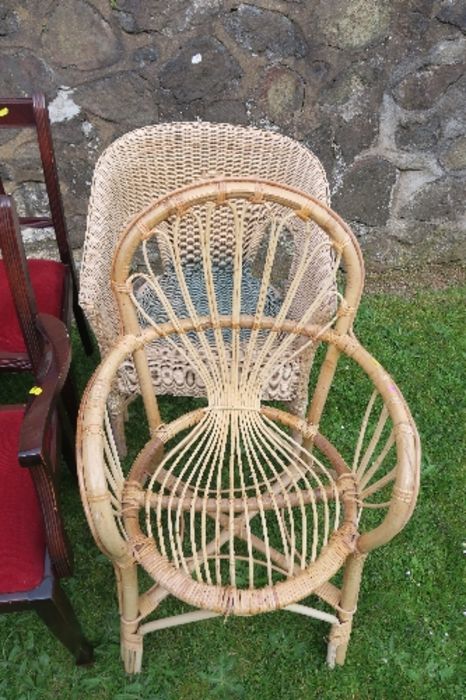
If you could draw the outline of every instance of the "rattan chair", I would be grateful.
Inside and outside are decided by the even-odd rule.
[[[115,251],[112,279],[125,335],[116,340],[86,388],[78,423],[77,454],[82,501],[96,542],[115,567],[121,615],[121,650],[126,671],[140,672],[144,637],[148,632],[217,616],[252,615],[282,609],[327,621],[331,624],[327,658],[330,665],[344,662],[357,600],[363,564],[368,552],[387,542],[409,521],[418,491],[420,448],[415,425],[400,391],[379,363],[362,347],[352,332],[352,320],[361,295],[363,275],[360,251],[351,230],[325,204],[301,191],[259,179],[218,179],[183,188],[155,202],[126,226]],[[150,361],[162,341],[182,356],[207,392],[206,404],[164,424],[160,419]],[[128,359],[133,361],[150,437],[130,466],[121,464],[108,413],[108,397],[126,374]],[[319,345],[327,346],[305,420],[264,400],[264,388],[277,369]],[[349,434],[336,431],[331,396],[339,357],[346,371],[354,365],[368,399],[367,407],[358,389],[356,408],[361,411],[360,430]],[[214,277],[216,220],[229,221],[232,254],[230,296]],[[302,306],[302,285],[315,270],[314,261],[322,250],[335,255],[330,274],[317,279],[314,300]],[[196,297],[191,294],[183,257],[188,220],[194,249],[200,257],[202,276]],[[152,264],[155,247],[170,260],[179,290],[177,297],[168,297]],[[197,609],[165,619],[146,619],[169,594]],[[331,301],[336,306],[329,322],[315,322],[316,312]],[[137,571],[140,565],[150,576],[154,584],[139,592]],[[339,292],[335,277],[342,262],[347,278],[344,296]],[[161,322],[147,311],[147,298],[137,294],[143,284]],[[305,599],[313,594],[331,609],[312,608]],[[248,264],[261,283],[253,289],[245,270]],[[279,260],[284,242],[290,256],[285,265]],[[344,572],[341,586],[332,579],[342,568]],[[280,300],[269,315],[270,299]],[[332,433],[324,437],[322,426],[330,426]],[[267,223],[260,228],[249,224],[260,220]],[[351,407],[352,422],[356,421],[356,409]]]
[[[113,255],[119,235],[128,221],[157,198],[181,187],[212,176],[257,176],[297,187],[327,204],[329,200],[329,189],[324,171],[319,161],[307,148],[284,136],[252,128],[222,124],[184,122],[163,124],[141,128],[124,135],[107,148],[96,165],[92,186],[80,281],[80,302],[91,324],[103,355],[111,348],[123,327],[113,291],[109,284]],[[156,393],[186,396],[205,396],[206,390],[202,382],[176,348],[162,341],[155,356],[150,360]],[[267,398],[291,402],[291,411],[304,416],[307,403],[307,380],[313,353],[302,354],[293,362],[283,365],[263,389]],[[226,296],[230,295],[232,249],[231,222],[223,210],[218,210],[213,241],[212,262],[214,279]],[[122,419],[125,407],[137,389],[133,364],[130,360],[108,400],[120,450],[124,454]],[[186,221],[179,253],[187,270],[187,284],[195,297],[203,280],[198,264],[201,259],[193,237],[192,223]],[[162,247],[152,260],[153,269],[159,274],[162,287],[169,298],[176,300],[180,292],[170,257]],[[317,280],[330,274],[332,258],[325,249],[314,260],[315,273],[301,287],[301,304],[306,307],[315,296]],[[144,311],[156,317],[160,309],[157,303],[152,304],[151,293],[145,284],[137,291],[143,302]],[[254,296],[259,284],[249,267],[245,271],[244,294]],[[331,305],[319,307],[315,321],[328,321],[335,309]],[[272,295],[268,300],[268,311],[271,316],[280,302]],[[256,220],[249,223],[259,237],[264,221]],[[284,266],[288,255],[284,238],[280,258]],[[315,228],[314,235],[319,238],[319,232]]]

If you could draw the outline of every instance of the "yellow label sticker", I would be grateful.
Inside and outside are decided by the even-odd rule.
[[[41,387],[35,386],[30,389],[29,394],[37,396],[41,394],[43,390],[42,389]]]
[[[9,108],[7,107],[4,107],[0,108],[0,118],[2,117],[6,117],[9,113]]]

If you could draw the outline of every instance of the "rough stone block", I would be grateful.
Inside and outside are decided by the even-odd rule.
[[[269,57],[286,57],[291,56],[304,57],[307,52],[306,42],[302,32],[298,25],[281,13],[260,8],[250,4],[240,4],[237,8],[233,8],[229,13],[225,13],[223,21],[227,30],[239,45],[248,51],[257,54],[265,53]]]
[[[392,189],[396,181],[397,169],[386,160],[376,157],[369,157],[358,161],[345,173],[340,187],[333,198],[333,207],[347,220],[360,222],[368,226],[382,226],[386,224],[390,213],[390,204]]]
[[[37,57],[33,52],[26,49],[6,49],[1,52],[0,87],[0,95],[5,96],[28,96],[35,90],[39,88],[48,94],[50,99],[56,94],[57,79],[52,69],[41,57]]]
[[[4,5],[0,5],[0,36],[9,36],[15,34],[19,30],[20,22],[18,14],[15,10]]]
[[[264,78],[263,97],[267,117],[276,124],[285,123],[293,118],[298,111],[302,108],[304,99],[304,86],[302,78],[295,72],[285,68],[277,67],[269,70]]]
[[[437,100],[444,94],[448,87],[464,74],[465,65],[433,65],[425,66],[403,79],[395,88],[393,94],[396,100],[404,109],[411,110],[422,110],[434,107]]]
[[[49,210],[48,199],[45,184],[31,181],[26,181],[15,188],[12,194],[16,206],[17,212],[19,216],[34,216],[49,215]]]
[[[212,38],[197,38],[184,45],[177,54],[162,67],[160,74],[160,83],[163,88],[170,91],[176,99],[183,103],[187,103],[201,98],[208,100],[213,97],[224,95],[226,91],[231,95],[231,83],[241,77],[242,72],[238,62],[234,59],[221,42]]]
[[[319,3],[319,26],[328,43],[342,49],[358,49],[380,40],[388,35],[391,15],[390,3],[383,0],[334,0],[331,2]]]
[[[118,123],[122,122],[136,126],[140,126],[157,121],[158,112],[153,89],[150,84],[135,72],[130,71],[122,73],[116,73],[85,84],[76,89],[75,100],[83,109],[104,119]]]
[[[431,150],[435,148],[439,140],[441,132],[441,121],[438,115],[434,114],[419,119],[419,120],[401,123],[398,128],[395,135],[396,144],[400,149],[418,150],[422,151]]]
[[[109,24],[97,10],[83,0],[62,0],[56,7],[48,19],[45,29],[42,35],[42,46],[55,66],[72,67],[82,70],[88,70],[110,66],[120,58],[122,49],[118,36],[114,34]]]
[[[440,8],[436,16],[440,21],[457,27],[466,34],[466,5],[463,0],[443,0]]]
[[[447,143],[444,147],[441,154],[440,159],[445,168],[452,171],[465,170],[466,168],[466,135],[457,138],[452,141]]]
[[[464,183],[460,180],[450,177],[446,177],[433,181],[417,192],[401,213],[402,218],[407,218],[414,219],[418,221],[429,221],[442,222],[453,221],[464,217],[466,213],[466,200],[465,196]]]

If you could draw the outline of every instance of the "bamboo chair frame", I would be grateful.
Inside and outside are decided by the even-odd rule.
[[[82,500],[96,543],[114,564],[120,601],[122,658],[127,672],[141,671],[143,638],[148,632],[222,615],[249,615],[283,609],[331,623],[327,659],[330,666],[344,663],[365,559],[369,551],[389,541],[408,522],[415,504],[419,482],[420,445],[415,426],[403,397],[391,378],[353,336],[352,320],[361,296],[363,276],[362,259],[357,242],[346,224],[324,204],[293,188],[251,178],[217,180],[187,187],[155,202],[129,224],[118,243],[113,270],[114,287],[126,335],[122,336],[100,365],[84,393],[78,424],[77,455]],[[241,258],[244,247],[244,218],[249,208],[272,202],[287,210],[282,218],[320,226],[337,255],[335,269],[342,258],[349,279],[333,320],[325,326],[309,323],[312,307],[299,320],[287,317],[288,302],[296,292],[311,252],[305,245],[300,264],[283,303],[282,312],[275,318],[263,315],[263,293],[258,296],[256,315],[241,314]],[[168,321],[143,328],[129,268],[139,246],[159,234],[172,216],[171,240],[176,258],[178,220],[204,204],[210,212],[229,205],[239,216],[235,219],[235,257],[232,314],[220,315],[210,289],[210,315],[200,316],[183,288],[181,266],[178,271],[188,313],[180,319],[167,299]],[[232,352],[220,354],[208,367],[213,379],[207,382],[208,405],[162,425],[145,349],[160,339],[181,339],[188,355],[192,334],[224,346],[224,332],[230,333]],[[277,362],[287,343],[299,337],[309,344],[325,343],[328,347],[306,419],[261,403],[260,385],[266,375],[267,361]],[[342,354],[354,361],[369,378],[374,390],[364,415],[351,467],[318,428],[339,358]],[[120,368],[129,356],[133,356],[151,436],[125,477],[110,424],[107,403]],[[155,621],[144,621],[170,593],[199,610]],[[270,232],[261,293],[269,284],[277,238],[283,230],[279,224]],[[261,338],[260,359],[251,355],[241,365],[237,351],[241,334],[248,333],[251,344]],[[363,508],[382,510],[385,516],[377,526],[365,532],[359,525]],[[210,229],[208,214],[201,245],[207,286],[211,264],[209,244]],[[138,564],[153,578],[154,586],[139,594],[137,580]],[[301,602],[313,593],[335,610],[330,614]],[[247,562],[247,583],[237,581],[239,561]],[[330,580],[344,566],[341,589]],[[266,569],[267,583],[258,584],[258,569]],[[193,364],[200,363],[196,349],[190,356]],[[277,352],[266,355],[275,341]],[[385,501],[371,500],[381,492]],[[221,478],[228,476],[226,488]]]

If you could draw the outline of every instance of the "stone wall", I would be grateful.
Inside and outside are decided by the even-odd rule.
[[[285,133],[307,144],[321,158],[330,178],[334,208],[353,225],[362,242],[368,267],[406,267],[429,262],[442,263],[462,260],[465,256],[466,116],[466,5],[464,0],[330,0],[326,2],[263,0],[240,3],[227,0],[173,0],[144,2],[133,0],[0,0],[0,95],[25,95],[38,88],[48,95],[61,180],[72,243],[78,254],[83,239],[87,201],[94,162],[103,149],[120,134],[139,126],[158,121],[199,119],[251,124]],[[46,206],[31,134],[0,131],[0,170],[8,191],[14,192],[21,213]],[[39,247],[48,248],[47,233],[41,233]]]

